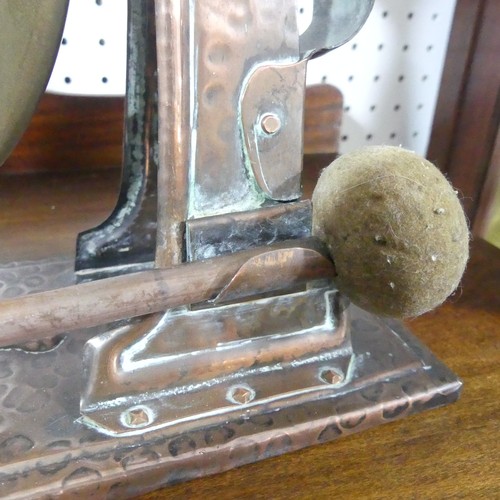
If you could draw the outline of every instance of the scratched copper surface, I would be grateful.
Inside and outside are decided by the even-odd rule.
[[[112,438],[85,426],[79,419],[80,391],[82,387],[82,350],[86,340],[105,328],[81,331],[66,337],[52,349],[36,352],[15,348],[0,350],[0,496],[12,498],[48,498],[62,494],[66,497],[127,498],[168,484],[222,471],[248,463],[341,437],[424,410],[447,404],[458,397],[461,385],[457,378],[408,332],[395,322],[388,324],[360,310],[352,309],[352,337],[355,365],[352,381],[342,388],[324,392],[322,396],[274,412],[264,405],[260,413],[248,416],[244,410],[239,416],[207,426],[202,422],[187,424],[177,428],[153,431],[136,436]],[[9,296],[20,292],[19,283],[27,291],[42,286],[50,288],[71,280],[71,263],[19,263],[0,270],[0,290]]]

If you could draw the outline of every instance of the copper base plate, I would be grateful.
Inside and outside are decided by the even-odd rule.
[[[457,400],[462,383],[398,322],[382,320],[352,307],[352,340],[355,362],[351,380],[347,384],[283,409],[269,411],[264,405],[259,413],[247,414],[243,409],[240,415],[209,426],[200,421],[148,432],[139,436],[119,437],[106,436],[84,425],[80,419],[79,405],[82,386],[82,352],[85,342],[106,327],[77,332],[55,344],[30,346],[31,351],[14,348],[0,350],[0,497],[5,498],[37,498],[60,495],[99,498],[127,498],[177,482],[215,473],[294,450],[331,440],[428,409],[445,405]],[[72,261],[20,263],[0,268],[0,298],[68,284],[72,279]]]

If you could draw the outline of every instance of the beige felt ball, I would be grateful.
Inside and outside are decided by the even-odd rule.
[[[360,307],[380,315],[396,317],[409,317],[421,314],[441,304],[458,286],[468,259],[469,234],[467,222],[459,200],[451,185],[435,166],[413,152],[398,147],[375,146],[341,156],[323,171],[313,195],[313,233],[327,244],[338,274],[338,288]]]

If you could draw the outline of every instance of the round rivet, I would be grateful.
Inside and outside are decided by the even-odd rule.
[[[281,121],[278,115],[271,113],[269,113],[264,115],[261,119],[261,126],[264,132],[270,135],[278,132],[281,127]]]

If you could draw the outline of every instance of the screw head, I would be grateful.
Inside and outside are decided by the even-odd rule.
[[[236,404],[246,404],[252,401],[255,397],[255,392],[249,385],[244,384],[232,386],[227,392],[226,399],[230,402]]]
[[[122,423],[125,427],[132,428],[140,428],[148,426],[153,420],[153,415],[151,411],[148,407],[144,406],[136,406],[126,410],[122,413],[121,418]]]
[[[332,385],[336,385],[341,383],[344,379],[344,374],[339,371],[333,368],[323,368],[320,373],[320,379],[324,382]]]
[[[278,115],[272,113],[268,113],[262,116],[260,124],[262,129],[266,134],[270,135],[274,134],[280,130],[281,126],[281,121]]]

